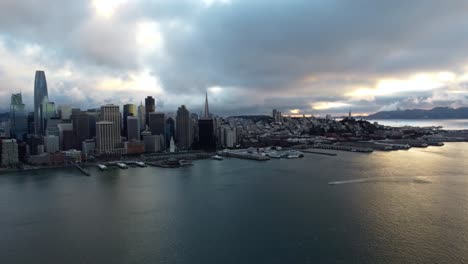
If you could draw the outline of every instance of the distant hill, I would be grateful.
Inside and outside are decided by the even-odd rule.
[[[415,109],[406,110],[386,111],[378,112],[374,114],[367,116],[366,119],[468,119],[468,107],[455,108],[443,107],[437,107],[429,110]]]
[[[275,120],[270,116],[264,115],[241,115],[239,116],[231,116],[228,118],[236,118],[249,119],[254,121],[255,122],[262,121],[271,122]]]

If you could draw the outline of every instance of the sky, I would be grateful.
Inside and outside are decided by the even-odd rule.
[[[211,111],[218,115],[269,114],[274,107],[286,114],[340,115],[352,110],[356,115],[388,110],[420,108],[427,109],[438,106],[462,107],[468,104],[468,0],[394,0],[390,1],[358,0],[82,0],[0,0],[0,110],[7,112],[11,93],[22,92],[25,103],[31,109],[33,102],[34,75],[36,70],[45,70],[49,89],[49,99],[58,105],[68,104],[85,109],[111,103],[122,105],[128,103],[139,104],[149,94],[157,99],[157,111],[173,112],[184,103],[191,112],[201,112],[206,91],[209,96]]]

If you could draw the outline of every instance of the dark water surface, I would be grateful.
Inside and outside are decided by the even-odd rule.
[[[364,154],[340,152],[337,157],[308,154],[303,159],[260,162],[233,159],[196,161],[194,166],[181,169],[140,168],[102,172],[92,169],[92,177],[85,177],[73,169],[30,172],[0,176],[0,263],[318,263],[468,263],[468,143],[452,143],[440,148],[415,149],[399,152]],[[327,185],[331,181],[339,181],[337,185]]]

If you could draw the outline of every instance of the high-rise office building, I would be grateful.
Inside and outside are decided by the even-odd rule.
[[[208,96],[206,91],[205,104],[203,119],[209,119],[211,118],[210,115],[209,111]]]
[[[138,107],[138,112],[139,126],[140,130],[144,130],[146,127],[146,112],[145,107],[141,102],[139,106]]]
[[[149,96],[145,98],[145,108],[146,118],[145,122],[149,127],[149,114],[155,112],[155,99],[151,96]]]
[[[91,135],[91,129],[90,125],[91,121],[90,115],[88,115],[88,113],[80,111],[81,112],[74,112],[71,117],[73,126],[73,129],[75,137],[75,148],[78,150],[82,150],[83,142],[84,141],[92,138]]]
[[[201,148],[204,149],[208,150],[215,149],[216,147],[216,142],[214,134],[214,122],[210,115],[209,111],[208,100],[207,94],[206,93],[205,106],[205,110],[202,119],[198,120],[199,143]]]
[[[187,109],[184,104],[182,106],[178,108],[176,120],[176,135],[177,145],[178,149],[182,150],[186,150],[191,148],[193,138],[192,135],[192,124],[189,111]]]
[[[150,130],[153,135],[164,135],[165,133],[165,114],[163,113],[149,113],[149,126]]]
[[[41,105],[40,109],[40,113],[42,124],[41,126],[42,132],[41,136],[46,134],[46,130],[50,119],[55,118],[56,116],[55,103],[49,101],[47,96],[45,96]]]
[[[128,137],[127,132],[127,117],[131,116],[136,117],[137,117],[137,109],[136,105],[132,104],[125,104],[123,108],[123,136]]]
[[[132,116],[128,116],[127,119],[127,130],[126,132],[128,141],[135,140],[140,140],[140,135],[139,122],[137,117]]]
[[[25,111],[25,105],[22,100],[22,93],[12,94],[11,98],[10,109],[10,127],[12,136],[18,139],[22,139],[28,131],[27,120],[27,115]]]
[[[143,142],[145,146],[145,152],[148,153],[158,152],[162,150],[163,150],[161,144],[162,140],[162,136],[158,135],[144,135],[143,138]]]
[[[118,149],[122,149],[121,142],[120,133],[121,129],[120,122],[120,116],[119,107],[115,105],[111,105],[102,106],[100,113],[100,122],[96,122],[96,148],[98,152],[103,152],[110,153],[114,152]]]
[[[96,123],[96,151],[99,153],[110,153],[117,147],[114,139],[115,135],[114,123],[113,122],[105,121],[100,121]]]
[[[74,148],[75,146],[75,140],[74,136],[73,125],[70,123],[60,123],[62,124],[58,124],[59,136],[59,145],[61,150],[69,150]]]
[[[46,79],[44,71],[36,71],[34,89],[34,131],[36,135],[41,135],[41,137],[44,133],[43,121],[43,117],[41,115],[41,106],[44,100],[44,98],[48,96],[48,92]]]
[[[170,117],[166,120],[165,125],[165,133],[166,147],[168,147],[170,146],[170,142],[171,138],[175,137],[175,122],[173,118]]]

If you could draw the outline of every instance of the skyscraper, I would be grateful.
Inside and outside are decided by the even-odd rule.
[[[27,116],[25,110],[25,106],[22,100],[22,93],[12,94],[11,98],[10,111],[11,133],[15,138],[19,139],[23,137],[28,131],[27,122]]]
[[[209,110],[207,93],[206,92],[205,105],[205,109],[203,117],[199,120],[198,121],[199,139],[200,147],[203,149],[209,150],[217,148],[216,147],[216,143],[214,135],[214,122],[213,120],[210,116]]]
[[[75,148],[78,150],[82,150],[83,141],[88,140],[86,139],[91,139],[91,125],[90,127],[91,120],[90,116],[85,112],[76,112],[71,116],[75,138]]]
[[[192,125],[191,121],[190,114],[185,105],[182,105],[182,106],[178,108],[176,120],[176,135],[177,145],[178,149],[183,150],[191,149],[190,148],[192,144]]]
[[[154,112],[156,113],[149,113],[149,127],[152,134],[153,135],[165,135],[165,114],[163,113],[158,113]]]
[[[171,138],[175,137],[175,122],[173,118],[170,117],[166,120],[165,125],[165,133],[166,147],[168,147],[170,146],[170,142]]]
[[[100,122],[96,122],[96,147],[99,152],[114,152],[118,149],[121,148],[120,143],[121,143],[120,134],[121,129],[120,122],[120,117],[119,106],[114,105],[110,104],[111,105],[102,106],[100,114]]]
[[[128,116],[127,119],[127,130],[126,132],[128,141],[135,140],[140,140],[140,132],[138,118],[133,116]]]
[[[165,120],[165,114],[163,113],[159,113],[153,112],[155,113],[149,113],[149,127],[152,135],[158,135],[161,140],[160,145],[160,149],[164,150],[165,148]]]
[[[44,98],[48,96],[48,92],[46,79],[44,71],[36,71],[34,89],[34,131],[36,135],[44,135],[43,118],[41,115],[41,106],[43,102]]]
[[[207,93],[206,91],[205,105],[203,119],[210,119],[209,107],[208,102],[208,98]]]
[[[151,113],[155,112],[155,99],[151,96],[149,96],[145,98],[145,108],[146,118],[145,122],[149,127],[149,113]]]
[[[42,103],[40,107],[40,114],[42,125],[41,123],[42,135],[43,135],[47,134],[45,132],[47,128],[50,119],[57,117],[56,116],[55,103],[48,100],[48,96],[45,96]]]
[[[137,110],[136,105],[132,104],[125,104],[123,108],[123,136],[128,137],[127,132],[127,117],[132,116],[137,117]]]
[[[140,130],[144,130],[146,127],[146,112],[145,107],[141,102],[139,106],[138,107],[138,114],[139,126]]]

